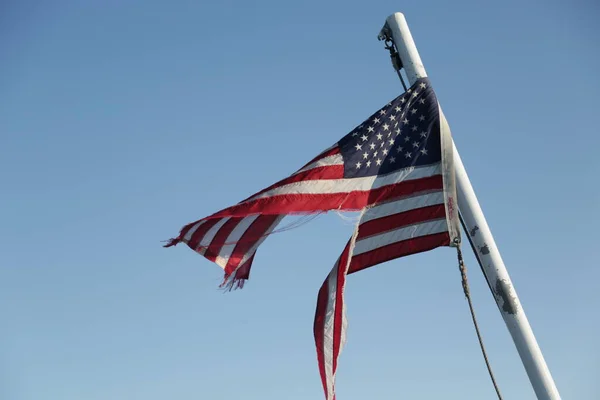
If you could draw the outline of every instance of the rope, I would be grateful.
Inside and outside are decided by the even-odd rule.
[[[385,47],[389,52],[392,65],[398,76],[400,80],[405,91],[408,89],[401,74],[401,70],[403,67],[402,62],[396,49],[395,44],[392,38],[386,35],[385,42]]]
[[[467,269],[464,263],[460,246],[457,246],[459,268],[461,275],[463,291],[468,302],[469,307],[473,322],[481,349],[490,377],[499,400],[502,400],[502,396],[494,376],[487,354],[479,328],[470,294],[470,291],[467,276]]]

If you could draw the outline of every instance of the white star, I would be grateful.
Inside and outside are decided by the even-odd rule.
[[[356,167],[357,169],[361,167],[362,163],[361,165],[361,162],[357,162],[356,165]]]
[[[374,143],[370,143],[369,146],[371,149],[375,149],[375,144]]]
[[[378,153],[376,150],[373,154],[373,157],[377,157]]]
[[[385,149],[381,152],[385,155],[387,155],[389,151],[386,149]]]
[[[427,86],[426,84],[422,82],[420,85],[421,88],[425,89]]]
[[[394,128],[398,128],[397,127],[399,123],[396,121],[394,124]]]
[[[380,145],[380,147],[383,147],[385,144],[385,142],[381,142]]]
[[[406,101],[404,97],[403,97],[399,100],[403,103],[407,102]],[[410,93],[410,90],[409,91]]]
[[[373,122],[376,124],[380,122],[379,118],[374,118]]]
[[[382,136],[383,137],[381,133],[378,133],[376,136],[378,140],[382,140]]]
[[[390,163],[395,163],[396,159],[396,158],[392,156],[389,160],[390,160]]]
[[[417,148],[419,147],[419,143],[415,141],[412,143],[413,147]]]
[[[358,133],[357,132],[353,132],[352,135],[352,137],[354,137],[358,136]]]
[[[415,98],[419,95],[419,93],[415,91],[412,95],[412,97],[416,97]]]
[[[412,92],[412,89],[408,89],[407,92],[410,93]]]
[[[387,123],[382,126],[385,131],[389,130],[389,126]]]
[[[373,132],[374,130],[375,129],[371,126],[370,125],[367,129],[369,133]]]
[[[398,146],[397,148],[397,152],[402,152],[403,151],[403,147],[402,146]]]
[[[394,121],[396,119],[395,115],[392,115],[388,118],[392,121]]]
[[[422,114],[420,117],[419,115],[419,120],[422,121],[426,120],[425,119],[425,118]]]
[[[405,117],[402,122],[405,124],[407,124],[409,122]]]
[[[405,155],[406,158],[411,158],[412,154],[410,152],[406,152]]]
[[[411,139],[407,136],[405,138],[404,136],[404,141],[407,142]]]
[[[396,106],[395,109],[396,112],[400,112],[401,110],[402,109],[398,106]]]
[[[366,159],[368,158],[368,153],[366,152],[364,153],[363,154],[363,158]]]
[[[423,155],[427,155],[428,154],[428,150],[426,149],[421,149],[420,151]]]
[[[362,145],[360,144],[356,144],[355,147],[357,151],[362,149]]]
[[[390,139],[389,142],[390,146],[392,146],[395,142],[395,140],[394,139]]]
[[[379,111],[380,115],[385,115],[386,113],[386,111],[382,109],[382,110]]]
[[[417,130],[417,126],[416,125],[412,125],[414,126],[410,129],[414,132],[418,131]]]
[[[371,163],[371,161],[367,161],[366,166],[369,167],[370,167]]]
[[[368,137],[367,136],[363,134],[361,137],[361,138],[363,141],[367,141]]]
[[[379,165],[377,166],[381,165],[382,162],[381,159],[377,159],[376,161],[376,165]]]
[[[419,101],[421,104],[425,104],[425,99],[419,99]]]
[[[396,135],[400,135],[401,134],[401,130],[398,128],[395,130],[396,134]]]
[[[414,115],[417,111],[418,110],[413,108],[411,111],[411,115],[412,113]]]
[[[424,131],[420,133],[420,136],[424,138],[425,137],[427,137],[427,132]]]

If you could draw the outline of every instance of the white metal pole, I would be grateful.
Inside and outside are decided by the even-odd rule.
[[[466,229],[465,233],[470,239],[505,323],[511,335],[538,399],[543,400],[559,400],[560,396],[534,335],[494,240],[456,147],[454,145],[454,161],[456,174],[457,192],[459,210]],[[404,67],[407,77],[411,85],[418,79],[426,77],[426,72],[403,14],[395,13],[387,18],[386,23],[380,34],[380,38],[387,34],[392,38]]]

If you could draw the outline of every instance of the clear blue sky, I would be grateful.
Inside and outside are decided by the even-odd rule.
[[[390,13],[404,12],[502,254],[563,398],[582,400],[600,398],[599,250],[596,227],[600,222],[598,110],[600,55],[599,5],[592,1],[415,2],[319,1],[4,1],[0,9],[0,400],[323,399],[311,330],[317,291],[353,228],[333,213],[300,228],[268,238],[257,255],[251,280],[242,291],[225,294],[216,289],[222,277],[221,269],[183,246],[163,250],[161,241],[176,235],[181,225],[221,209],[287,175],[334,142],[401,90],[377,33]],[[347,290],[349,325],[347,345],[341,357],[337,386],[339,400],[389,399],[494,399],[494,394],[474,335],[452,249],[445,248],[381,265],[350,277]],[[493,367],[506,400],[535,398],[509,335],[472,255],[467,258],[473,295]]]

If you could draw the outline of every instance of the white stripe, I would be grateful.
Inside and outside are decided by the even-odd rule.
[[[326,180],[315,180],[295,182],[275,188],[252,197],[245,201],[244,203],[262,198],[271,197],[277,195],[300,194],[322,194],[347,193],[357,191],[367,191],[380,188],[389,185],[399,183],[403,181],[413,180],[441,174],[441,163],[437,163],[429,166],[417,167],[411,167],[381,176],[372,176],[361,178],[350,178]]]
[[[182,240],[187,243],[188,242],[190,241],[193,235],[202,224],[206,222],[206,220],[202,221],[200,221],[194,224],[194,226],[185,234],[183,239]]]
[[[208,230],[201,240],[198,247],[206,247],[210,245],[215,236],[219,230],[230,218],[229,217],[225,217],[221,219],[218,222]]]
[[[384,203],[368,209],[364,215],[361,223],[395,214],[405,212],[414,209],[441,204],[444,204],[444,194],[442,189],[441,191],[431,192],[409,197],[403,197],[390,202]]]
[[[337,165],[343,165],[344,163],[343,158],[341,154],[335,154],[330,156],[329,156],[316,161],[297,171],[293,175],[318,167]]]
[[[251,225],[259,216],[258,214],[243,218],[232,231],[227,238],[218,255],[216,258],[215,263],[224,268],[225,268],[230,257],[238,242],[246,231]]]
[[[400,228],[380,234],[357,240],[354,251],[354,255],[365,253],[387,245],[422,236],[432,234],[447,232],[448,228],[446,218],[425,222]]]

